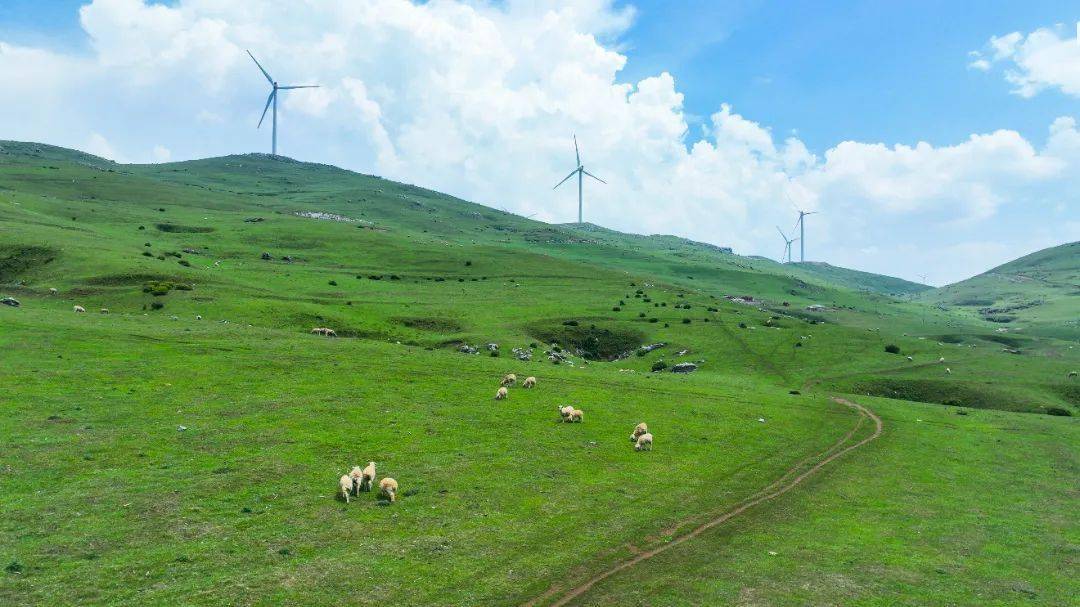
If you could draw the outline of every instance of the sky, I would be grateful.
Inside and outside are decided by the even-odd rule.
[[[282,94],[278,153],[412,183],[554,223],[576,220],[576,188],[551,188],[574,167],[572,134],[578,135],[585,167],[608,183],[586,182],[584,220],[630,232],[675,234],[777,259],[784,247],[776,226],[791,231],[798,207],[817,213],[806,218],[806,258],[940,285],[962,279],[1034,250],[1080,239],[1080,6],[1064,1],[903,2],[840,0],[830,2],[553,0],[297,0],[286,3],[269,0],[2,0],[0,15],[0,139],[39,141],[83,150],[122,162],[164,162],[270,149],[269,128],[255,129],[270,89],[244,51],[249,48],[281,83],[322,85]]]

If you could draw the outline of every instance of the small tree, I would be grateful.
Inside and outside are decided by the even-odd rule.
[[[889,344],[885,346],[885,352],[892,354],[900,354],[901,350],[898,345],[893,344]]]

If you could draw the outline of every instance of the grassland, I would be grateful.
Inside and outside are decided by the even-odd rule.
[[[946,603],[964,604],[974,597],[1052,605],[1075,593],[1077,428],[1080,395],[1066,374],[1080,365],[1075,338],[1066,333],[1004,334],[980,316],[888,294],[893,280],[837,270],[826,273],[739,256],[681,239],[620,234],[593,226],[550,226],[418,188],[328,167],[257,155],[148,166],[123,165],[49,146],[4,142],[0,144],[0,295],[18,298],[19,308],[0,306],[0,436],[7,454],[0,476],[0,604],[326,604],[348,599],[358,604],[521,605],[555,586],[572,585],[743,501],[852,431],[865,433],[860,416],[829,398],[844,393],[883,414],[884,436],[837,461],[791,492],[634,568],[633,578],[612,577],[578,599],[581,604],[925,604],[947,585]],[[334,497],[335,480],[347,466],[372,459],[402,484],[402,500],[389,508],[368,495],[347,505]],[[491,401],[499,377],[511,371],[541,380],[535,391],[513,389],[506,403]],[[634,453],[626,437],[637,421],[648,421],[658,440],[652,453]],[[560,425],[554,407],[567,402],[586,410],[584,424]],[[696,362],[695,373],[649,372],[659,362]],[[339,340],[309,335],[312,326],[334,327]],[[568,361],[553,365],[550,339],[557,339]],[[667,344],[639,357],[636,345]]]

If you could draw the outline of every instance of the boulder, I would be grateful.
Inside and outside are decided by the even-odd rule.
[[[672,373],[689,373],[697,370],[697,365],[693,363],[687,362],[675,364],[671,368]]]
[[[11,297],[5,297],[0,300],[0,304],[1,304],[13,307],[18,307],[22,304],[19,301]]]
[[[272,256],[267,252],[263,252],[261,255],[261,259],[264,260],[271,260]]]

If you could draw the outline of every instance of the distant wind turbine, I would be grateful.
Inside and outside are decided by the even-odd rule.
[[[796,209],[799,214],[799,218],[796,225],[800,231],[800,237],[797,239],[800,243],[800,261],[805,262],[805,216],[818,213],[816,212],[808,212],[800,209]]]
[[[272,103],[273,107],[272,124],[272,154],[276,156],[277,130],[277,99],[279,90],[284,90],[308,88],[319,88],[319,85],[293,85],[283,86],[278,84],[261,65],[254,57],[250,50],[246,51],[272,86],[272,90],[268,98],[259,122],[257,128],[261,127],[263,120]]]
[[[781,263],[786,263],[791,263],[791,246],[793,242],[799,240],[799,238],[789,239],[777,225],[777,230],[781,235],[785,242],[785,246],[784,251],[781,257]],[[786,257],[786,262],[785,261],[785,255]]]
[[[552,189],[556,189],[576,174],[578,177],[578,192],[579,196],[578,219],[578,224],[583,223],[583,176],[587,175],[600,182],[606,184],[605,181],[588,172],[582,164],[575,133],[574,138],[574,143],[577,167]]]

